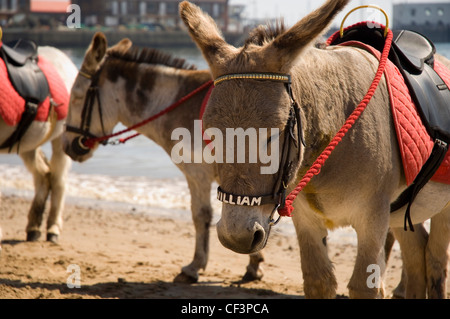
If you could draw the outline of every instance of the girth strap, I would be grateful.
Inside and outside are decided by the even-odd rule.
[[[428,182],[437,170],[445,158],[448,148],[448,144],[438,139],[436,139],[435,143],[430,156],[419,172],[412,184],[404,191],[401,194],[391,205],[391,213],[407,205],[407,208],[405,213],[404,228],[405,232],[407,230],[407,226],[409,226],[410,230],[414,232],[413,222],[412,224],[410,213],[411,206],[415,198],[419,192]]]
[[[30,126],[36,117],[38,109],[38,104],[27,101],[25,105],[25,109],[17,126],[17,127],[13,133],[0,145],[0,149],[9,148],[8,152],[11,152],[13,146],[20,142],[21,139],[27,131]],[[19,153],[19,145],[17,148],[17,153]]]

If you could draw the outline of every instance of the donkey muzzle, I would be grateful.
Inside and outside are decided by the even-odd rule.
[[[90,152],[90,148],[85,145],[86,139],[86,137],[82,136],[77,136],[72,142],[72,150],[76,155],[81,156],[85,155]]]

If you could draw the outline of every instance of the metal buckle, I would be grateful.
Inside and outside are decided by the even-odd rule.
[[[270,227],[275,226],[280,220],[282,216],[280,214],[277,219],[274,219],[275,212],[277,212],[279,207],[280,207],[280,204],[277,204],[271,214],[269,218],[269,219],[268,223]]]

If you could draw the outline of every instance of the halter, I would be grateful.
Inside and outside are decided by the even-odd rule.
[[[289,115],[285,128],[284,142],[278,171],[279,173],[271,194],[256,196],[242,195],[225,192],[219,185],[217,199],[227,204],[246,206],[257,206],[269,204],[275,205],[269,218],[269,226],[277,225],[281,217],[280,215],[276,220],[274,217],[275,213],[278,209],[282,209],[285,205],[286,191],[288,182],[293,174],[294,162],[290,159],[292,151],[292,143],[297,150],[297,156],[300,160],[300,147],[297,139],[294,134],[294,129],[297,124],[297,136],[301,141],[304,146],[305,144],[302,131],[302,125],[299,107],[293,96],[291,88],[291,76],[286,74],[264,73],[239,73],[237,74],[229,74],[218,77],[214,82],[215,86],[225,81],[246,79],[284,83],[287,92],[291,101]]]
[[[102,107],[99,92],[98,82],[99,80],[98,72],[93,75],[87,72],[80,70],[78,74],[92,81],[91,82],[86,94],[81,115],[81,123],[79,128],[68,125],[66,127],[66,131],[81,134],[72,141],[72,150],[79,155],[86,155],[91,149],[86,145],[87,138],[96,138],[98,137],[90,132],[91,121],[95,102],[97,100],[99,115],[103,134],[105,135]],[[101,141],[103,145],[107,145],[107,140]]]

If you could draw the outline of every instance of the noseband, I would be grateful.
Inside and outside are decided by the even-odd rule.
[[[291,85],[291,79],[290,75],[284,74],[262,73],[243,73],[241,74],[230,74],[219,77],[214,82],[215,86],[225,81],[246,79],[262,81],[267,81],[284,83],[291,102],[290,107],[288,120],[285,127],[284,141],[279,166],[277,179],[275,183],[271,194],[257,196],[239,195],[226,192],[219,186],[217,198],[222,202],[234,205],[249,206],[257,206],[269,204],[275,205],[269,218],[269,226],[277,225],[281,217],[280,215],[276,220],[274,216],[277,211],[285,206],[286,191],[288,183],[293,174],[294,162],[290,159],[293,147],[294,146],[297,150],[298,161],[300,158],[300,147],[298,137],[304,146],[305,144],[303,137],[300,109],[293,96]],[[294,129],[297,125],[297,139],[295,136]]]
[[[96,138],[96,136],[90,132],[90,128],[92,119],[93,110],[95,105],[95,101],[97,101],[99,115],[103,133],[105,134],[101,102],[100,100],[98,83],[99,79],[98,72],[96,74],[92,75],[84,71],[80,70],[78,74],[92,81],[88,89],[86,94],[82,111],[81,116],[81,122],[80,127],[76,127],[68,125],[66,127],[66,131],[76,133],[81,135],[73,140],[72,144],[72,148],[74,152],[78,155],[84,155],[91,151],[89,147],[85,145],[85,141],[89,138]],[[107,142],[106,140],[101,142],[106,146]]]

